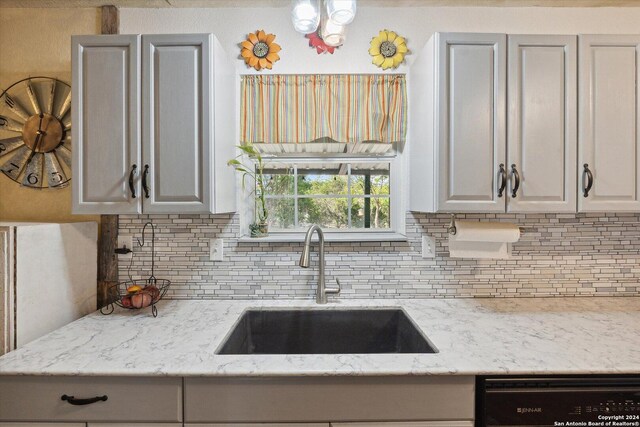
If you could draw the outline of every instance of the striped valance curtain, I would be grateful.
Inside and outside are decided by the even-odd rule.
[[[240,137],[242,143],[306,143],[329,139],[343,143],[377,142],[392,143],[406,141],[407,104],[406,83],[404,75],[244,75],[241,84],[241,130]]]

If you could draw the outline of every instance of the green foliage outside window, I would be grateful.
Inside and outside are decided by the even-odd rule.
[[[269,220],[271,229],[287,229],[296,228],[295,214],[297,198],[297,228],[304,228],[312,224],[317,224],[326,228],[343,229],[351,227],[353,229],[390,229],[390,191],[388,171],[378,171],[352,170],[351,174],[338,174],[334,171],[307,171],[298,169],[297,178],[292,172],[267,174],[267,208],[270,213]],[[297,196],[295,190],[297,183]]]

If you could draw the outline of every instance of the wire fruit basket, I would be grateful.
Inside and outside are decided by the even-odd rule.
[[[101,310],[101,314],[111,314],[114,310],[114,304],[120,307],[128,309],[139,309],[151,307],[153,317],[157,317],[157,310],[156,303],[162,299],[170,285],[170,281],[165,279],[157,279],[151,277],[147,279],[132,280],[121,282],[111,286],[108,291],[109,298],[111,303],[103,308],[106,310]]]
[[[114,312],[115,308],[114,305],[127,309],[133,309],[135,310],[150,307],[153,317],[157,317],[158,311],[155,303],[161,300],[166,293],[171,281],[164,279],[159,279],[154,276],[155,258],[155,225],[151,222],[147,222],[142,229],[142,242],[138,241],[140,247],[144,246],[144,237],[147,226],[151,227],[152,232],[151,249],[152,247],[151,262],[151,275],[146,279],[132,279],[129,274],[130,280],[118,283],[109,287],[107,293],[109,304],[101,308],[100,311],[103,315],[108,315]]]

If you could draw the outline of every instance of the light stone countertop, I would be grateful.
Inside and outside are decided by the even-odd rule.
[[[0,358],[0,375],[86,375],[149,376],[324,376],[341,375],[524,374],[640,373],[640,297],[603,298],[586,297],[581,298],[447,299],[383,300],[339,300],[321,307],[307,300],[274,301],[270,300],[238,301],[220,300],[162,301],[158,304],[159,316],[153,319],[149,311],[118,310],[107,317],[95,312]],[[434,354],[261,355],[215,355],[215,351],[245,309],[259,307],[325,309],[356,307],[402,307],[440,352]]]

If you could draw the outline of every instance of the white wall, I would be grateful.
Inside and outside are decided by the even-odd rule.
[[[381,71],[372,64],[367,51],[371,39],[379,30],[384,28],[396,31],[407,38],[409,49],[417,53],[434,31],[579,34],[584,33],[640,33],[640,8],[540,8],[450,7],[390,8],[360,7],[355,20],[348,28],[346,44],[332,54],[317,55],[308,45],[308,40],[294,31],[290,21],[290,8],[183,9],[121,9],[121,33],[177,33],[212,32],[217,36],[227,51],[234,56],[239,55],[239,43],[246,37],[246,33],[260,29],[276,34],[276,42],[282,46],[281,60],[274,65],[273,73],[371,73]],[[251,73],[238,58],[238,64],[242,72]],[[406,65],[391,72],[407,72]],[[410,54],[406,59],[410,64],[413,60]]]

